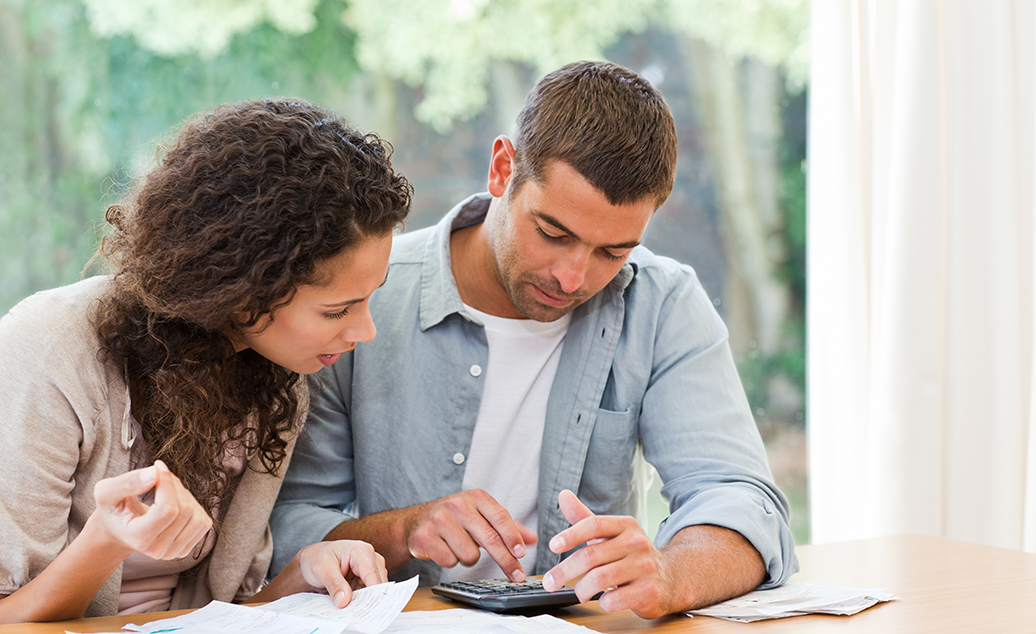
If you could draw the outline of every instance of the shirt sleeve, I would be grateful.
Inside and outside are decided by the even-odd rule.
[[[299,437],[270,519],[274,542],[274,551],[269,575],[276,576],[301,548],[323,540],[328,533],[344,521],[356,519],[355,504],[356,495],[352,439],[348,403],[351,381],[352,354],[345,355],[334,365],[310,377],[310,407],[306,423]]]
[[[35,311],[39,303],[27,301],[16,307],[0,321],[0,441],[4,456],[0,461],[0,564],[0,593],[10,594],[36,577],[49,565],[74,537],[69,525],[74,523],[81,528],[87,517],[74,517],[73,493],[82,474],[76,474],[81,455],[100,454],[107,450],[93,428],[105,387],[92,380],[94,374],[87,365],[91,357],[81,354],[72,328],[57,334],[51,320]],[[76,370],[77,361],[84,361],[84,366]],[[92,496],[92,489],[79,494]]]
[[[656,467],[664,484],[662,492],[670,504],[671,514],[660,526],[655,540],[661,547],[686,526],[709,524],[725,527],[742,534],[762,556],[768,575],[763,588],[781,584],[798,569],[793,539],[788,523],[788,502],[771,477],[762,441],[755,424],[728,345],[727,330],[692,270],[684,266],[663,284],[671,289],[661,307],[657,327],[650,333],[654,342],[641,342],[653,350],[652,368],[640,410],[639,430],[646,460]]]

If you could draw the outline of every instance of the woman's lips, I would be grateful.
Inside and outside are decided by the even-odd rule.
[[[331,365],[337,361],[342,354],[348,353],[354,350],[356,346],[353,344],[348,348],[341,352],[330,354],[322,354],[318,355],[318,359],[325,365]]]
[[[337,353],[335,354],[322,354],[317,356],[320,362],[326,366],[329,366],[336,362],[340,357],[342,353]]]

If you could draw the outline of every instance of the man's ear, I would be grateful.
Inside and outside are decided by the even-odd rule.
[[[489,171],[488,190],[493,197],[499,198],[503,196],[512,177],[514,166],[514,149],[510,140],[504,135],[495,138]]]

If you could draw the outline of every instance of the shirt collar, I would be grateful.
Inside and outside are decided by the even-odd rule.
[[[436,224],[426,243],[422,269],[420,311],[420,327],[422,331],[436,325],[453,313],[457,313],[470,320],[474,320],[462,303],[452,272],[450,250],[450,236],[453,231],[484,222],[492,196],[486,191],[469,197],[459,203]],[[626,289],[636,274],[637,265],[628,259],[615,277],[598,295],[620,293]],[[587,301],[575,309],[574,317],[594,302]]]

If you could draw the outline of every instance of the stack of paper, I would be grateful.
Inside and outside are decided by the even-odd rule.
[[[573,624],[551,615],[542,615],[531,617],[516,615],[505,615],[473,609],[445,609],[434,611],[414,611],[401,613],[383,634],[566,634],[593,634],[595,631],[585,627]]]
[[[744,622],[809,614],[851,615],[881,602],[898,599],[884,589],[855,588],[794,582],[789,582],[779,587],[766,590],[754,591],[739,597],[705,608],[686,612],[688,616],[703,615]]]
[[[270,634],[340,634],[346,630],[363,634],[379,634],[398,616],[413,594],[418,584],[418,576],[405,582],[380,584],[354,591],[350,603],[344,608],[339,609],[328,595],[303,593],[288,596],[259,608],[214,601],[202,608],[181,616],[155,621],[141,625],[126,625],[123,629],[148,634],[175,631],[179,634],[232,634],[239,633]]]
[[[403,632],[414,634],[592,634],[593,630],[547,615],[532,617],[502,615],[471,609],[449,609],[436,611],[400,613],[417,588],[418,578],[414,577],[406,582],[381,584],[354,591],[350,603],[344,608],[339,609],[327,595],[304,593],[288,596],[258,608],[213,601],[205,607],[181,616],[155,621],[141,625],[127,624],[123,629],[145,634],[169,633],[186,634],[339,634],[350,632],[365,634],[397,634]]]

